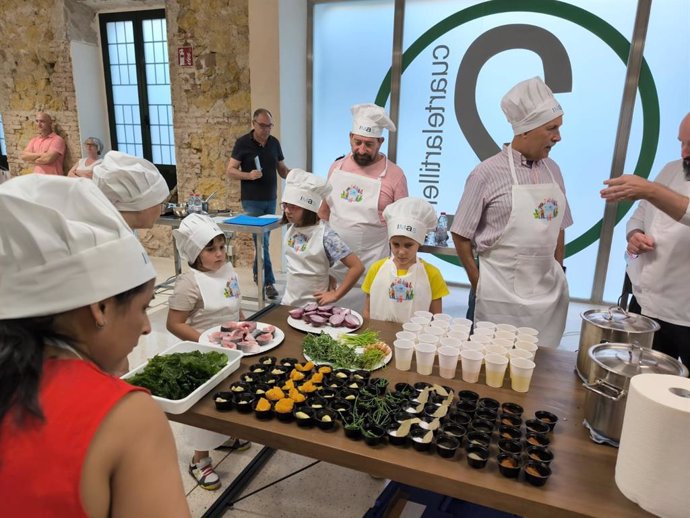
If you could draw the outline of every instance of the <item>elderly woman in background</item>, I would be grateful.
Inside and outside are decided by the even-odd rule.
[[[190,517],[178,466],[173,434],[163,413],[147,392],[108,374],[136,346],[140,335],[151,331],[146,310],[151,299],[155,274],[150,258],[117,211],[90,180],[28,174],[3,183],[0,191],[0,300],[12,302],[0,304],[0,497],[4,516],[116,517],[141,516]]]
[[[103,144],[100,139],[93,137],[89,137],[84,142],[84,147],[86,151],[86,157],[79,160],[68,173],[67,176],[72,177],[77,177],[92,178],[93,174],[93,167],[101,163],[101,154],[103,150]]]

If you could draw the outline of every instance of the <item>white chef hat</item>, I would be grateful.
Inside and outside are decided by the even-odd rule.
[[[0,319],[23,318],[55,314],[97,302],[141,285],[154,278],[156,273],[145,251],[115,207],[110,204],[100,190],[89,180],[43,175],[26,175],[8,181],[0,185]]]
[[[399,199],[384,209],[383,214],[387,224],[388,236],[390,238],[394,236],[405,236],[413,239],[422,245],[428,232],[436,227],[437,221],[435,210],[430,203],[423,199],[411,197],[407,197]]]
[[[162,203],[169,195],[169,190],[163,177],[155,166],[149,161],[117,151],[109,151],[101,163],[93,168],[93,180],[119,211],[128,212],[145,210]]]
[[[285,187],[282,197],[282,202],[296,205],[305,209],[317,212],[321,202],[332,190],[332,186],[326,183],[324,179],[318,176],[300,169],[293,169],[287,174]]]
[[[353,118],[352,133],[357,135],[376,138],[381,137],[384,129],[388,129],[391,131],[396,131],[396,126],[388,116],[383,108],[374,104],[358,104],[351,107],[351,110]]]
[[[550,88],[544,83],[540,77],[535,77],[516,84],[501,100],[501,108],[505,114],[507,119],[511,123],[515,135],[519,135],[549,122],[564,114],[561,106],[555,98]]]
[[[173,231],[178,252],[189,264],[193,264],[201,252],[212,239],[219,235],[224,235],[224,233],[215,222],[214,220],[207,216],[195,213],[193,213],[184,218],[181,222],[179,228]]]

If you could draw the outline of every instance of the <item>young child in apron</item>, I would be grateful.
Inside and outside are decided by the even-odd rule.
[[[435,228],[437,220],[434,208],[424,199],[407,197],[400,199],[385,208],[383,215],[386,221],[391,252],[390,258],[380,260],[374,263],[367,273],[362,288],[366,295],[364,313],[364,318],[404,323],[418,310],[430,311],[435,314],[442,312],[442,298],[450,293],[438,268],[418,258],[417,253],[428,231]]]
[[[332,189],[323,178],[299,169],[293,169],[288,173],[282,199],[282,206],[284,211],[283,222],[290,224],[284,238],[284,249],[287,265],[286,288],[281,303],[285,305],[298,306],[315,301],[322,305],[333,304],[349,291],[364,272],[364,266],[360,260],[329,225],[319,220],[317,211],[322,201]],[[346,274],[340,285],[330,287],[329,268],[340,261],[346,269]]]
[[[238,321],[244,319],[240,306],[241,295],[237,276],[231,264],[227,260],[225,234],[210,217],[192,213],[181,221],[180,228],[172,231],[180,255],[188,262],[191,269],[177,278],[173,295],[169,298],[169,310],[166,328],[180,340],[197,341],[203,331],[227,321]],[[222,483],[213,468],[209,450],[220,446],[229,440],[228,436],[196,428],[188,427],[192,443],[197,449],[189,466],[189,471],[202,488],[210,490],[218,489]],[[249,446],[249,442],[234,439],[234,449],[241,449]]]

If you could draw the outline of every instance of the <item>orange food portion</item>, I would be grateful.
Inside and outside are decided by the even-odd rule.
[[[267,411],[271,409],[271,404],[267,399],[262,397],[263,398],[260,398],[256,406],[256,410],[262,412]]]
[[[283,391],[280,387],[274,387],[265,393],[266,398],[267,398],[272,401],[277,401],[285,397],[285,395]]]
[[[284,398],[280,400],[275,404],[275,411],[279,413],[288,413],[292,412],[294,405],[294,401],[289,398]]]
[[[324,374],[328,374],[332,372],[332,367],[330,366],[321,366],[320,368],[319,366],[318,372]]]
[[[295,385],[294,380],[290,379],[288,379],[282,387],[282,388],[284,391],[288,391],[295,388]]]
[[[304,364],[297,364],[293,367],[299,371],[307,372],[310,371],[314,368],[314,363],[311,361],[309,361]]]
[[[308,381],[306,382],[300,386],[300,391],[304,393],[311,393],[317,390],[319,388],[311,382],[313,381]]]
[[[295,387],[289,391],[289,393],[288,397],[297,403],[301,403],[305,401],[306,400],[306,396],[298,391]]]
[[[296,381],[300,381],[304,379],[305,378],[305,374],[295,369],[293,369],[290,374],[289,378],[292,380]]]
[[[323,377],[324,377],[323,373],[317,372],[311,376],[310,381],[312,381],[312,383],[322,383],[323,381]]]

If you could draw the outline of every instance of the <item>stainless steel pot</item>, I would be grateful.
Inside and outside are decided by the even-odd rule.
[[[663,353],[631,344],[609,343],[596,345],[590,348],[588,354],[591,363],[588,382],[583,384],[586,390],[585,401],[585,418],[593,430],[607,438],[619,442],[621,433],[629,384],[632,377],[639,374],[654,373],[688,376],[688,369],[679,361]]]
[[[651,349],[654,334],[660,327],[658,323],[647,317],[633,313],[629,313],[617,306],[610,306],[608,310],[592,309],[581,313],[582,322],[576,368],[576,372],[583,381],[592,381],[587,378],[589,372],[590,362],[588,353],[592,346],[602,343],[636,343],[645,348]]]

